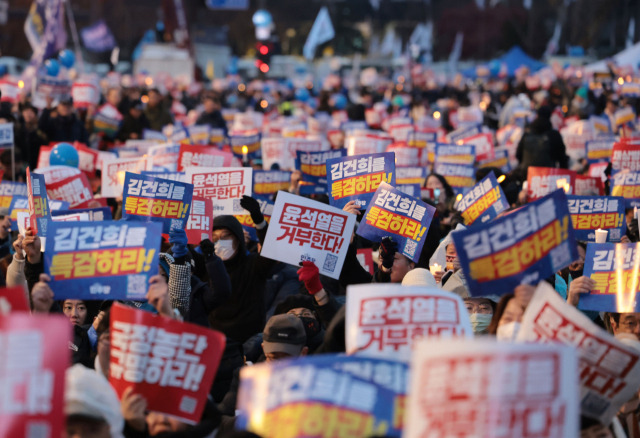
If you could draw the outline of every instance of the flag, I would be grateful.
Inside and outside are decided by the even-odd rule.
[[[457,63],[460,58],[462,52],[463,38],[463,33],[459,31],[456,35],[453,47],[451,53],[449,57],[449,66],[451,71],[455,71]]]
[[[104,52],[113,49],[116,45],[114,37],[104,20],[100,20],[92,25],[81,30],[81,36],[84,46],[89,50],[95,52]]]
[[[632,16],[629,22],[629,24],[625,48],[629,48],[630,47],[634,44],[635,30],[635,20]]]
[[[35,0],[30,7],[24,27],[25,34],[32,48],[33,52],[31,61],[32,65],[38,66],[46,59],[65,47],[67,37],[64,22],[63,0]]]
[[[559,42],[562,30],[562,26],[560,20],[557,20],[554,30],[553,34],[547,45],[544,55],[544,57],[548,57],[555,54],[559,46]]]
[[[326,7],[322,7],[319,12],[313,25],[303,49],[304,56],[308,59],[313,59],[317,46],[334,38],[335,33],[328,11]]]

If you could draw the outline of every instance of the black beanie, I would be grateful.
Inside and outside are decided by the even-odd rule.
[[[238,220],[234,216],[230,215],[222,215],[214,217],[213,226],[213,231],[222,228],[228,229],[238,240],[239,244],[239,249],[243,253],[245,249],[245,243],[244,234],[242,226]]]
[[[300,308],[305,308],[315,312],[315,309],[313,303],[314,299],[310,295],[297,294],[291,295],[286,298],[275,307],[274,311],[274,315],[283,314],[288,312],[293,309]]]

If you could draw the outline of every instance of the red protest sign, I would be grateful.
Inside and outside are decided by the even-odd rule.
[[[206,198],[194,197],[192,201],[192,205],[186,229],[186,232],[189,244],[199,245],[202,240],[207,239],[212,240],[213,212],[213,204],[211,200]]]
[[[576,172],[564,169],[543,167],[528,167],[527,182],[528,187],[527,192],[530,201],[536,200],[545,196],[559,189],[564,189],[566,194],[574,194],[575,186]]]
[[[0,288],[0,315],[8,315],[14,312],[26,311],[30,310],[25,291],[22,287],[16,286],[17,287]]]
[[[5,437],[57,437],[62,436],[65,424],[64,403],[65,372],[70,360],[69,347],[72,327],[66,317],[55,315],[40,316],[23,313],[14,313],[0,318],[0,343],[3,351],[0,357],[0,385],[2,389],[2,396],[0,400],[0,436]]]
[[[177,171],[182,172],[188,167],[194,166],[197,167],[233,167],[233,153],[222,151],[216,147],[212,147],[196,145],[191,145],[181,144],[179,150]]]
[[[357,250],[357,258],[362,267],[370,274],[373,275],[375,274],[374,269],[372,249],[370,248],[362,248]]]
[[[78,169],[86,173],[89,178],[92,178],[96,176],[96,172],[98,159],[99,154],[97,150],[94,150],[79,142],[74,142],[73,146],[78,153],[79,157],[79,162]]]
[[[93,198],[93,193],[87,177],[84,173],[79,173],[51,184],[47,185],[47,190],[51,199],[65,201],[69,202],[71,208],[77,208],[88,207]]]
[[[195,325],[181,322],[115,303],[111,309],[110,331],[111,343],[109,380],[120,398],[127,387],[134,387],[133,392],[144,396],[148,404],[148,409],[176,417],[183,421],[194,424],[200,420],[210,389],[226,344],[226,337],[221,333]]]
[[[577,175],[575,182],[575,194],[581,196],[604,196],[604,185],[601,178],[581,175]]]

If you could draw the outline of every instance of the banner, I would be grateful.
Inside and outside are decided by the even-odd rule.
[[[11,204],[12,200],[14,196],[27,196],[27,185],[24,183],[14,182],[3,180],[0,183],[0,207],[9,208]]]
[[[463,340],[427,340],[417,341],[411,363],[410,388],[421,388],[415,391],[410,390],[405,404],[407,408],[403,438],[430,437],[575,437],[579,436],[579,409],[576,397],[578,391],[577,372],[578,367],[575,350],[565,346],[552,344],[548,345],[502,343],[487,339]]]
[[[124,181],[126,172],[139,173],[145,169],[147,164],[147,159],[144,157],[136,157],[132,158],[122,158],[106,160],[103,161],[101,175],[101,196],[107,198],[114,198],[123,196]]]
[[[368,284],[364,285],[350,285],[347,292],[346,315],[346,354],[361,353],[365,355],[400,360],[409,360],[415,343],[422,338],[444,338],[461,337],[474,338],[468,313],[462,300],[458,295],[435,288],[427,288],[420,286],[403,286],[399,284]]]
[[[627,208],[636,207],[640,206],[640,172],[633,172],[628,170],[624,170],[613,175],[611,185],[611,196],[620,196],[625,198],[625,203]]]
[[[539,167],[532,167],[528,167],[527,180],[527,194],[530,201],[539,199],[559,189],[563,189],[566,194],[574,194],[576,172],[566,169]]]
[[[590,319],[577,309],[565,302],[551,286],[543,282],[538,287],[524,314],[517,338],[517,341],[567,344],[576,348],[578,353],[578,366],[571,372],[580,379],[580,406],[582,415],[596,420],[605,426],[609,424],[622,405],[636,395],[640,384],[640,352],[627,346],[594,324]]]
[[[350,201],[354,201],[359,208],[366,208],[369,204],[380,184],[384,182],[395,186],[395,154],[386,152],[375,154],[328,159],[326,164],[330,205],[335,207],[342,208]]]
[[[269,362],[241,368],[237,407],[239,411],[237,428],[252,431],[265,438],[321,437],[328,438],[363,438],[375,436],[402,437],[403,419],[409,370],[406,364],[394,361],[371,358],[329,354],[303,357],[293,360]]]
[[[184,422],[194,424],[200,422],[207,398],[225,348],[226,338],[222,333],[193,324],[178,321],[126,306],[115,302],[111,309],[110,324],[110,350],[109,381],[120,399],[127,388],[133,387],[133,393],[142,395],[147,401],[147,409],[175,417]]]
[[[47,192],[50,198],[56,200],[64,201],[69,203],[70,208],[83,207],[88,207],[93,198],[92,189],[87,177],[84,173],[80,173],[47,185]]]
[[[121,221],[89,222],[59,222],[51,221],[44,254],[45,272],[52,278],[50,285],[55,294],[56,300],[75,299],[103,300],[110,299],[144,300],[149,286],[149,279],[158,273],[162,225],[157,223],[130,223]]]
[[[615,138],[611,137],[599,138],[599,137],[594,140],[587,141],[585,145],[586,151],[586,157],[589,162],[593,162],[603,160],[610,160],[612,156],[612,150],[615,143]]]
[[[201,241],[207,239],[212,240],[213,216],[213,202],[209,199],[194,197],[192,201],[192,205],[186,228],[186,232],[189,244],[195,245],[199,245]]]
[[[103,52],[111,50],[117,45],[114,37],[104,20],[100,19],[91,26],[81,29],[81,36],[84,46],[89,50],[95,52]]]
[[[509,204],[504,193],[493,172],[490,172],[484,179],[473,187],[459,202],[456,209],[462,212],[462,216],[466,225],[472,225],[477,219],[481,223],[486,223],[494,219],[501,213],[509,209]]]
[[[419,259],[428,229],[435,214],[435,208],[418,199],[406,195],[390,185],[385,183],[381,183],[368,206],[356,234],[378,243],[383,237],[393,235],[394,240],[398,243],[398,252],[415,262]]]
[[[176,143],[166,143],[156,146],[150,147],[147,154],[149,159],[147,170],[155,171],[176,172],[179,161],[179,153],[182,146]]]
[[[220,150],[216,147],[211,147],[205,146],[180,144],[179,150],[177,170],[181,172],[185,171],[189,167],[241,167],[241,164],[231,153]]]
[[[476,171],[474,165],[450,164],[444,164],[436,161],[433,172],[442,175],[451,186],[455,188],[460,188],[471,187],[476,183],[475,174]]]
[[[272,170],[253,170],[253,194],[262,196],[275,194],[280,190],[288,190],[291,183],[291,176],[292,172],[288,171]]]
[[[44,315],[17,312],[0,316],[0,344],[3,350],[0,360],[0,382],[2,382],[2,400],[0,404],[0,437],[37,437],[56,438],[66,435],[66,421],[64,409],[65,372],[70,363],[69,345],[72,339],[72,329],[67,317],[60,315]]]
[[[530,203],[511,213],[487,224],[478,225],[451,234],[453,239],[469,290],[473,296],[510,293],[518,284],[536,284],[579,258],[575,242],[575,237],[569,214],[567,199],[563,191],[559,190],[535,202]]]
[[[595,241],[595,230],[600,229],[606,229],[608,233],[607,237],[609,241],[619,241],[626,231],[625,216],[625,203],[624,198],[618,197],[607,197],[579,196],[567,195],[568,206],[576,238],[582,241]]]
[[[640,146],[626,143],[624,142],[616,142],[613,146],[611,158],[612,174],[614,174],[621,170],[628,170],[631,172],[640,172]]]
[[[591,278],[596,284],[589,294],[580,294],[579,308],[585,310],[601,311],[619,313],[625,313],[640,312],[640,300],[637,299],[640,288],[640,257],[638,257],[638,243],[606,243],[602,244],[588,243],[584,268],[584,275]]]
[[[162,232],[167,235],[173,230],[185,229],[189,216],[194,188],[192,184],[185,183],[126,172],[124,184],[122,207],[122,216],[124,220],[138,222],[158,222],[162,224]]]
[[[355,215],[347,213],[337,208],[328,205],[282,191],[278,192],[273,212],[261,253],[262,256],[296,266],[303,261],[313,261],[319,269],[321,274],[335,279],[339,278],[349,244],[349,237],[355,225]]]
[[[215,215],[223,215],[246,214],[244,209],[240,205],[240,201],[243,195],[251,196],[252,192],[252,168],[209,168],[191,167],[187,169],[185,179],[193,185],[193,195],[211,200],[213,203]]]
[[[47,198],[47,194],[44,176],[39,174],[32,174],[27,166],[26,172],[28,204],[28,209],[30,217],[30,224],[33,232],[45,238],[47,234],[47,225],[51,215],[48,204]]]
[[[64,20],[64,8],[62,0],[34,0],[29,10],[24,26],[25,35],[33,51],[31,58],[31,64],[37,68],[43,63],[45,59],[52,57],[58,51],[65,48],[67,39]]]
[[[334,38],[335,33],[327,7],[323,6],[318,13],[303,47],[303,54],[307,60],[312,60],[315,55],[316,48],[320,45]]]

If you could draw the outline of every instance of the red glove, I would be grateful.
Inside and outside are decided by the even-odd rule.
[[[302,266],[297,272],[300,281],[304,282],[306,288],[311,295],[314,295],[318,292],[324,288],[320,281],[319,274],[319,270],[315,264],[310,261],[303,261]]]

